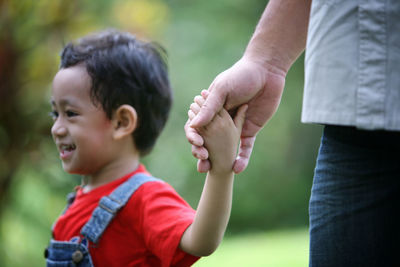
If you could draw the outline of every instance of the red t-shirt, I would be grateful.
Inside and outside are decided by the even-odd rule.
[[[164,182],[147,182],[137,189],[125,206],[118,213],[108,226],[97,244],[90,243],[89,249],[95,267],[105,266],[109,267],[132,266],[191,266],[198,258],[182,251],[179,246],[182,235],[186,229],[193,221],[195,212],[176,192],[171,186]],[[86,194],[79,188],[75,200],[65,213],[59,217],[53,230],[54,239],[58,241],[68,241],[80,235],[80,231],[90,218],[101,197],[108,195],[116,188],[136,173],[148,173],[142,164],[136,171],[107,184],[94,189]]]

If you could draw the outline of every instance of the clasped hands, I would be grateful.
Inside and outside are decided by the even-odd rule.
[[[280,102],[285,82],[285,74],[278,71],[273,67],[260,63],[253,59],[247,57],[243,57],[230,68],[219,74],[210,86],[208,90],[203,90],[200,96],[196,96],[192,105],[188,113],[189,118],[185,125],[185,131],[187,139],[192,145],[192,153],[198,160],[197,168],[199,172],[207,172],[211,167],[209,159],[209,152],[204,145],[204,140],[198,130],[201,127],[208,125],[217,113],[224,109],[233,114],[245,104],[248,106],[241,131],[239,148],[233,166],[234,173],[240,173],[247,167],[253,148],[257,133],[259,132],[276,111]]]

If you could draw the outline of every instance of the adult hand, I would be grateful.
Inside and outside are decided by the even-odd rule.
[[[199,159],[198,166],[198,171],[203,172],[208,171],[210,167],[208,160],[208,151],[203,147],[204,142],[203,138],[197,133],[196,128],[207,125],[212,119],[223,107],[232,113],[235,113],[237,107],[243,104],[248,103],[248,108],[244,124],[241,135],[241,139],[238,154],[233,169],[235,173],[240,173],[246,168],[251,154],[257,133],[258,133],[275,112],[280,102],[284,86],[286,73],[285,71],[270,64],[263,62],[256,58],[252,58],[244,56],[230,68],[217,76],[210,86],[207,93],[207,97],[199,112],[192,120],[188,120],[185,126],[186,137],[192,145],[192,152],[195,157]]]

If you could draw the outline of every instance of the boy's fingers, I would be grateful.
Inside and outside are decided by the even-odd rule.
[[[201,108],[197,103],[192,103],[190,106],[190,110],[191,110],[195,113],[193,114],[198,114]]]
[[[202,96],[202,95],[198,95],[194,97],[194,103],[191,104],[190,109],[188,112],[189,119],[192,120],[195,116],[200,110],[201,106],[203,105],[205,101],[205,97]]]
[[[201,91],[201,94],[204,99],[208,99],[207,98],[209,94],[209,91],[205,89]]]
[[[196,115],[202,106],[204,104],[207,97],[208,93],[204,93],[209,91],[203,90],[201,95],[198,95],[194,97],[194,102],[191,106],[191,111],[192,109],[193,114],[190,115]],[[191,120],[194,118],[190,118]],[[204,97],[203,95],[204,94]]]
[[[195,117],[195,113],[191,110],[189,110],[188,113],[189,120],[191,120]]]
[[[226,93],[222,93],[221,91],[215,90],[214,89],[207,97],[207,98],[204,103],[199,112],[196,116],[192,121],[190,125],[192,127],[196,128],[204,126],[208,124],[219,110],[222,108],[225,102],[226,98]]]
[[[198,172],[203,173],[204,173],[210,170],[211,166],[210,161],[208,160],[198,160],[197,164],[197,168]]]
[[[248,164],[253,148],[256,137],[254,136],[252,137],[242,137],[240,143],[238,156],[237,157],[234,164],[233,170],[235,173],[239,173],[245,170]]]
[[[194,99],[194,102],[198,104],[200,107],[204,104],[205,100],[201,95],[197,95]]]
[[[197,130],[191,127],[190,126],[190,120],[189,118],[184,127],[184,128],[186,136],[190,144],[197,146],[203,146],[204,142],[203,138],[198,134]]]
[[[244,105],[242,105],[238,110],[234,119],[234,123],[238,130],[239,129],[241,132],[246,116],[246,112],[248,108],[248,105],[246,104]]]
[[[231,118],[231,116],[228,111],[223,108],[216,114],[222,118],[226,119],[227,118]],[[212,121],[218,116],[216,116],[210,121]]]

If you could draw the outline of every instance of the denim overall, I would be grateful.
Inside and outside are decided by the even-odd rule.
[[[118,187],[109,195],[101,198],[98,206],[93,212],[91,217],[81,230],[81,238],[78,237],[74,238],[70,241],[56,241],[52,239],[48,247],[45,251],[45,256],[48,267],[94,267],[89,251],[88,246],[89,241],[96,244],[107,227],[120,209],[124,207],[127,202],[136,190],[143,184],[150,181],[160,181],[162,180],[143,174],[134,175]],[[69,205],[74,201],[75,194],[68,196],[68,204],[64,212],[68,209]]]

